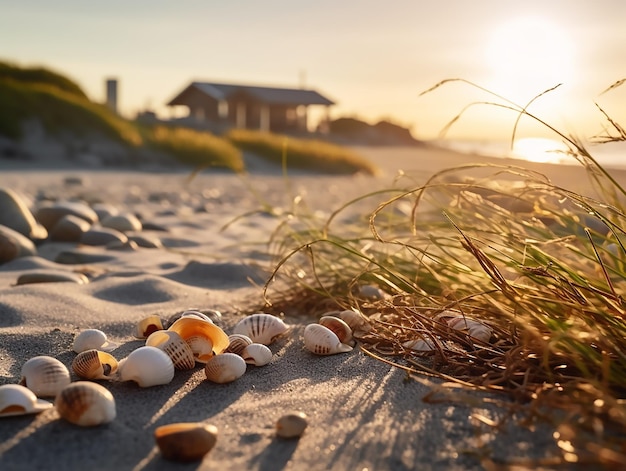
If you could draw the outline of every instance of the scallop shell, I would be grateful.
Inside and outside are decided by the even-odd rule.
[[[290,326],[285,324],[283,320],[270,314],[262,313],[257,313],[248,316],[238,322],[233,330],[233,333],[246,335],[255,343],[260,343],[266,345],[270,345],[279,337],[286,333]]]
[[[109,353],[92,349],[79,353],[74,359],[71,366],[73,370],[80,378],[92,380],[97,379],[109,379],[117,372],[118,366],[118,361]]]
[[[253,343],[251,339],[247,336],[242,334],[230,334],[229,337],[229,344],[228,348],[223,352],[228,353],[234,353],[240,355],[245,348],[249,345]]]
[[[102,351],[110,351],[117,348],[117,344],[108,341],[106,334],[100,330],[96,329],[87,329],[80,332],[74,339],[73,348],[74,352],[79,353],[88,350],[94,349]]]
[[[352,330],[348,324],[344,321],[338,317],[332,316],[326,316],[320,317],[318,323],[328,328],[335,333],[341,342],[348,345],[353,346],[355,345],[352,334]]]
[[[164,329],[163,320],[157,315],[151,315],[142,319],[136,324],[134,334],[135,338],[141,339],[145,339],[151,334],[156,331],[162,330]]]
[[[69,371],[65,365],[57,359],[49,356],[37,356],[26,361],[22,367],[20,385],[27,387],[38,397],[55,397],[57,393],[71,382]]]
[[[247,366],[242,357],[233,353],[224,353],[213,357],[205,364],[205,373],[208,380],[217,383],[226,383],[231,382],[239,378],[245,373]]]
[[[5,384],[0,387],[0,417],[5,417],[39,413],[52,407],[52,403],[44,400],[38,399],[31,390],[24,386],[16,384]]]
[[[303,412],[297,411],[285,415],[279,418],[276,424],[276,435],[283,438],[298,438],[303,434],[308,424],[307,417]]]
[[[195,365],[195,360],[193,352],[188,343],[175,331],[156,331],[149,336],[146,341],[146,346],[152,346],[160,349],[168,355],[173,363],[175,368],[181,370],[185,370],[192,369]]]
[[[108,423],[113,421],[116,416],[116,407],[114,398],[110,392],[100,384],[88,381],[77,381],[65,387],[59,394],[55,400],[54,404],[61,418],[62,418],[73,424],[81,426],[94,426]]]
[[[216,445],[218,430],[214,425],[199,423],[174,423],[165,425],[156,428],[154,434],[157,445],[162,455],[165,459],[184,462],[199,461]]]
[[[159,385],[167,384],[173,380],[175,370],[173,362],[167,354],[158,348],[151,346],[142,346],[133,351],[124,359],[119,363],[119,379],[122,381],[134,381],[141,387],[149,387]]]
[[[337,313],[336,316],[340,318],[346,322],[354,332],[360,331],[361,332],[368,332],[371,330],[371,326],[364,316],[360,313],[352,310],[345,310]]]
[[[262,344],[256,343],[252,343],[244,348],[244,349],[240,355],[247,364],[251,364],[257,366],[262,366],[267,365],[272,360],[273,354],[271,350],[266,346]]]
[[[219,327],[209,322],[197,318],[185,316],[180,318],[171,325],[167,330],[176,332],[188,343],[192,350],[196,361],[201,363],[205,363],[215,354],[221,353],[228,347],[229,343],[228,335]]]
[[[341,343],[336,334],[325,326],[318,324],[308,324],[304,331],[304,343],[306,348],[311,352],[320,355],[328,355],[347,352],[351,351],[353,349],[351,346]]]

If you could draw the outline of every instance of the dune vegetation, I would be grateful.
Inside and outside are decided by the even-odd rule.
[[[275,271],[266,286],[267,311],[306,312],[319,316],[328,311],[353,310],[361,313],[369,327],[358,334],[363,353],[407,371],[407,378],[428,383],[434,389],[424,400],[479,403],[478,397],[462,390],[498,393],[484,398],[509,408],[522,426],[534,427],[539,421],[554,426],[554,438],[562,457],[536,461],[512,457],[507,466],[547,467],[577,463],[614,469],[625,466],[626,390],[626,191],[593,157],[579,140],[558,131],[522,107],[491,93],[495,105],[549,127],[569,148],[569,155],[585,167],[601,198],[591,198],[552,184],[544,175],[526,169],[503,165],[474,165],[448,169],[431,176],[424,184],[404,174],[392,188],[365,195],[342,206],[325,221],[314,214],[291,212],[271,237],[270,248],[275,257]],[[624,130],[607,116],[609,123],[604,141],[626,141]],[[351,225],[337,222],[365,200],[372,211],[352,217]],[[499,424],[486,417],[474,417],[496,431]],[[483,462],[488,470],[494,466],[486,449]]]

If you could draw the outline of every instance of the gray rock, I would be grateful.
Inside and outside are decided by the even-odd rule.
[[[37,254],[37,249],[32,241],[20,233],[6,226],[0,225],[0,263],[4,263],[20,257],[35,255]]]
[[[17,193],[12,190],[4,188],[0,188],[0,224],[1,224],[14,230],[26,237],[36,240],[42,240],[46,238],[48,234],[46,228],[37,222],[25,201]]]
[[[65,202],[57,202],[39,207],[35,213],[35,217],[46,229],[51,230],[61,218],[67,215],[72,215],[83,219],[91,224],[93,224],[98,221],[98,217],[95,211],[85,204],[85,203],[64,201]]]

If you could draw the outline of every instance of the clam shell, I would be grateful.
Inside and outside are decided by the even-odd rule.
[[[79,353],[74,359],[71,366],[73,370],[80,378],[92,380],[97,379],[109,379],[117,372],[118,366],[118,361],[109,353],[92,349]]]
[[[341,343],[336,334],[325,326],[318,324],[310,324],[305,327],[304,334],[304,343],[306,348],[311,352],[318,355],[328,355],[347,352],[351,351],[353,349],[351,346]]]
[[[227,353],[234,353],[240,355],[247,346],[253,343],[251,339],[247,336],[242,334],[230,334],[229,337],[229,345],[224,352]]]
[[[371,326],[364,316],[358,312],[351,310],[345,310],[337,313],[336,316],[342,319],[349,325],[353,332],[368,332],[371,330]]]
[[[119,363],[119,379],[122,381],[134,381],[141,387],[149,387],[159,385],[167,384],[173,380],[175,370],[173,362],[167,354],[158,348],[151,346],[142,346],[133,351],[124,359]]]
[[[184,462],[199,461],[216,445],[218,430],[214,425],[199,423],[174,423],[165,425],[156,428],[154,434],[157,445],[162,455],[165,459]]]
[[[69,371],[65,365],[57,359],[49,356],[37,356],[26,361],[22,367],[20,385],[27,387],[38,397],[54,397],[61,390],[71,382]]]
[[[106,334],[100,330],[96,329],[87,329],[80,332],[74,339],[73,348],[74,352],[79,353],[88,350],[94,349],[102,351],[110,351],[117,348],[117,344],[108,341]]]
[[[257,313],[248,316],[237,323],[233,330],[233,333],[246,335],[255,343],[260,343],[266,345],[270,345],[279,337],[286,333],[290,326],[285,324],[283,320],[270,314],[262,313]]]
[[[354,342],[352,334],[352,330],[348,324],[340,318],[333,316],[327,316],[320,317],[318,323],[328,328],[335,333],[341,342],[350,346],[354,346]]]
[[[39,413],[52,407],[52,403],[44,400],[38,399],[31,390],[24,386],[16,384],[5,384],[0,387],[0,417],[5,417]]]
[[[276,435],[283,438],[298,438],[303,434],[308,424],[307,417],[303,412],[297,411],[281,416],[276,423]]]
[[[175,368],[181,370],[185,370],[192,369],[195,365],[195,360],[193,352],[189,345],[177,332],[163,330],[165,331],[156,331],[149,336],[146,341],[146,346],[151,346],[159,348],[167,354],[173,363]]]
[[[184,316],[173,323],[168,329],[177,333],[189,344],[192,350],[196,361],[202,363],[206,363],[213,355],[221,353],[228,347],[229,343],[228,335],[219,327],[209,322],[194,317]]]
[[[262,366],[267,365],[272,360],[273,354],[271,350],[266,346],[262,344],[256,343],[252,343],[244,348],[241,354],[241,356],[245,362],[245,363],[250,364],[257,366]]]
[[[164,329],[163,320],[157,315],[151,315],[142,319],[137,323],[135,327],[134,334],[135,338],[141,339],[145,339],[151,334],[156,331],[162,330]]]
[[[111,422],[116,416],[116,408],[114,398],[110,392],[100,384],[88,381],[77,381],[65,387],[59,394],[55,400],[54,404],[58,412],[60,417],[71,423],[81,426],[94,426]]]
[[[224,353],[213,357],[205,364],[205,373],[208,380],[217,383],[226,383],[231,382],[239,378],[245,373],[247,366],[242,357],[233,353]]]

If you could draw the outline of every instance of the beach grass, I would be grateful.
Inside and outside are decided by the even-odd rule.
[[[555,185],[543,174],[510,165],[474,164],[443,170],[431,176],[425,183],[402,173],[390,188],[360,197],[341,206],[324,221],[310,213],[290,214],[272,236],[268,245],[275,256],[274,272],[266,287],[266,311],[292,313],[305,312],[316,318],[330,311],[351,309],[362,314],[372,330],[358,334],[363,353],[407,371],[409,379],[437,378],[445,382],[424,400],[465,400],[458,387],[505,394],[522,425],[533,426],[539,421],[551,423],[562,456],[542,462],[512,462],[507,465],[558,466],[576,463],[604,467],[626,466],[626,451],[623,446],[626,421],[626,211],[624,204],[626,192],[576,138],[563,134],[518,105],[482,89],[496,99],[480,103],[502,107],[546,125],[568,146],[568,155],[584,166],[598,196],[586,196]],[[608,118],[610,125],[602,142],[626,139],[621,127]],[[368,203],[370,209],[363,214],[362,203]],[[452,81],[443,81],[435,89]]]

